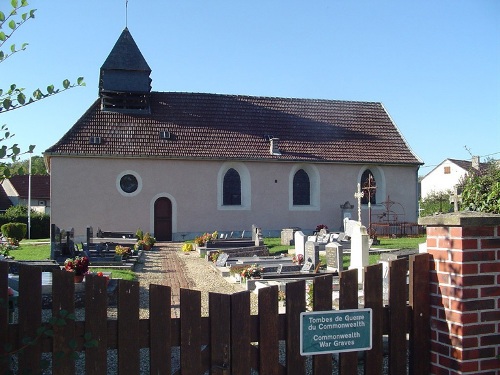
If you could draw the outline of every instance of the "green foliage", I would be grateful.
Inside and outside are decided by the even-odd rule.
[[[27,225],[23,223],[6,223],[1,226],[1,231],[3,236],[10,239],[13,239],[19,242],[20,241],[26,237],[27,229]]]
[[[462,207],[475,211],[500,214],[500,167],[495,161],[488,161],[486,167],[477,172],[472,172],[464,179],[462,186]]]
[[[5,163],[10,170],[11,176],[18,175],[27,175],[29,171],[29,158],[24,160],[18,160],[14,162],[10,163]],[[31,169],[31,175],[48,175],[43,156],[32,156]]]
[[[45,238],[50,237],[50,216],[46,214],[31,210],[31,214],[30,217],[31,221],[30,236],[31,239],[38,238]],[[12,222],[16,222],[21,223],[28,224],[27,210],[27,206],[18,205],[9,207],[4,214],[0,214],[0,226],[7,223]]]
[[[420,200],[420,215],[421,217],[433,215],[437,213],[444,213],[453,211],[453,205],[450,200],[451,191],[446,191],[442,192],[433,192],[427,195],[425,199]]]
[[[8,11],[0,9],[0,63],[17,53],[24,50],[28,47],[28,43],[23,43],[18,46],[15,43],[8,46],[6,51],[3,49],[5,44],[9,41],[15,32],[28,21],[35,18],[36,9],[27,10],[28,3],[27,0],[11,0]],[[74,84],[67,79],[62,81],[62,89],[56,88],[52,83],[43,90],[39,88],[33,91],[31,95],[26,95],[25,88],[21,87],[14,83],[11,84],[5,89],[0,88],[0,114],[20,108],[77,86],[86,86],[83,77],[79,77]],[[33,152],[35,146],[30,145],[28,151],[22,152],[16,143],[11,146],[3,144],[0,148],[0,179],[9,178],[13,173],[20,174],[19,169],[13,171],[3,160],[9,159],[14,163],[20,155]],[[13,135],[5,124],[0,127],[0,144],[12,138]]]

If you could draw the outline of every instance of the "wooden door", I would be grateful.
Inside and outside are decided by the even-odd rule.
[[[169,198],[162,197],[156,200],[154,207],[154,234],[157,241],[172,241],[172,204]]]

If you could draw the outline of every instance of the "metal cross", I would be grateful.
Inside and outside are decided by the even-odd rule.
[[[357,191],[354,195],[354,196],[357,200],[358,206],[358,222],[361,223],[361,199],[363,198],[364,194],[365,193],[361,191],[360,183],[358,183],[357,186]]]

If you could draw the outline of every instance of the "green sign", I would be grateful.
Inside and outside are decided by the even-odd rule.
[[[372,310],[368,308],[363,309],[306,312],[300,313],[300,351],[301,355],[308,355],[355,351],[370,350],[372,345]]]

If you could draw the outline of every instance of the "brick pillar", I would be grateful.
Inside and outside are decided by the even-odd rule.
[[[432,255],[430,284],[431,300],[431,375],[484,374],[500,374],[500,215],[468,212],[458,212],[421,218],[418,223],[427,226],[427,252]]]

